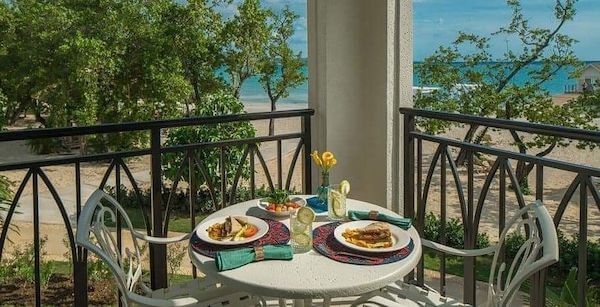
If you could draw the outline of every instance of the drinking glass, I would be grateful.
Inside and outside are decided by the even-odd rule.
[[[313,237],[312,233],[313,229],[312,221],[305,223],[298,219],[298,211],[296,210],[291,212],[290,217],[291,244],[293,248],[295,253],[304,253],[310,251],[312,248],[312,243]]]
[[[340,189],[340,184],[330,185],[328,191],[328,216],[330,220],[341,220],[345,219],[346,215],[346,196]]]

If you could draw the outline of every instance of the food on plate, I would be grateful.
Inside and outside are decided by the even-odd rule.
[[[357,228],[353,229],[349,228],[344,231],[342,235],[345,239],[348,242],[361,247],[377,249],[375,248],[384,248],[391,247],[393,243],[391,232],[388,224],[384,222],[375,222],[362,228]]]
[[[226,240],[239,241],[254,236],[258,231],[258,227],[248,222],[247,218],[243,216],[228,216],[223,223],[216,223],[210,226],[207,230],[208,234],[211,239],[222,241]]]
[[[264,199],[269,203],[265,206],[265,209],[271,212],[288,212],[297,209],[301,207],[301,205],[297,203],[290,200],[289,197],[290,195],[288,191],[284,190],[275,190]]]

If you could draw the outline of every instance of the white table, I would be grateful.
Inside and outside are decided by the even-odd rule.
[[[302,254],[295,254],[292,261],[265,261],[252,263],[236,269],[220,272],[216,268],[214,259],[194,252],[190,246],[189,250],[190,258],[195,266],[209,277],[247,292],[267,297],[287,298],[299,300],[305,298],[308,304],[312,298],[329,298],[353,296],[379,289],[390,283],[401,279],[415,268],[422,254],[421,241],[415,228],[411,227],[408,231],[414,242],[414,249],[410,255],[401,261],[380,265],[357,265],[338,262],[328,258],[313,250]],[[208,216],[207,219],[237,215],[248,215],[275,219],[256,207],[257,200],[252,200],[225,208]],[[391,215],[398,215],[389,210],[369,203],[356,200],[347,199],[347,208],[351,210],[358,210],[367,211],[374,210]],[[330,222],[326,216],[318,216],[313,226],[314,228]],[[278,219],[289,227],[289,218]]]

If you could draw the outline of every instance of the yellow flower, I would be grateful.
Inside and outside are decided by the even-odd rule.
[[[335,166],[337,163],[337,159],[333,158],[330,162],[331,162],[331,166]]]
[[[311,156],[313,160],[317,166],[321,166],[323,163],[319,156],[318,151],[315,150],[311,155]]]
[[[333,153],[332,153],[328,151],[324,152],[323,152],[322,156],[322,160],[325,162],[328,162],[335,158],[334,157]]]

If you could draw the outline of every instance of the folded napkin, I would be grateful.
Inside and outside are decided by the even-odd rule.
[[[266,260],[291,260],[293,257],[293,248],[288,245],[266,245],[261,247],[237,249],[235,250],[230,250],[217,252],[215,259],[216,266],[219,271],[224,271],[240,267],[255,261]]]
[[[315,196],[310,198],[306,199],[307,203],[307,205],[315,211],[315,213],[320,213],[327,212],[328,208],[327,207],[327,203]]]
[[[411,226],[413,220],[409,218],[404,218],[391,216],[381,213],[374,211],[369,212],[367,211],[358,211],[348,210],[348,218],[355,221],[358,220],[375,220],[387,222],[391,224],[395,225],[407,231]]]

